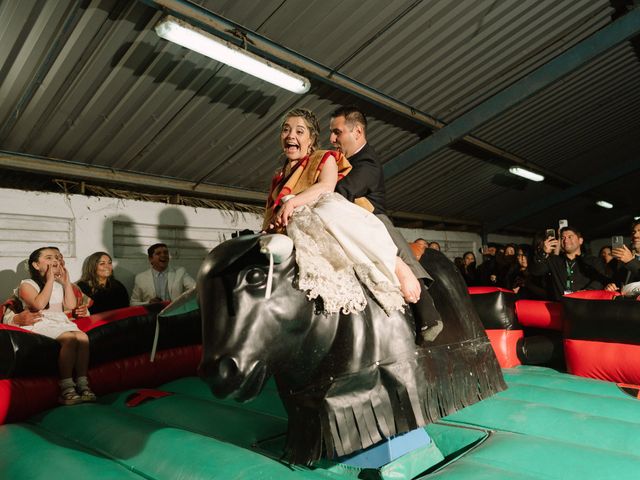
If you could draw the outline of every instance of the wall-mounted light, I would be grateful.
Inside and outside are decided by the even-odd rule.
[[[508,172],[536,182],[540,182],[544,180],[545,176],[530,171],[526,169],[519,167],[510,167]]]
[[[295,93],[301,94],[307,92],[311,86],[308,79],[287,70],[256,55],[241,49],[229,42],[208,33],[172,16],[166,16],[156,25],[155,30],[160,37],[202,54],[208,57]]]
[[[602,200],[600,200],[596,202],[597,205],[603,208],[609,209],[613,208],[613,204],[609,202]]]

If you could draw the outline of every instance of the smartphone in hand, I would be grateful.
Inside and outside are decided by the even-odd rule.
[[[563,219],[559,220],[559,229],[566,228],[564,227],[568,227],[568,220],[566,219]]]
[[[555,230],[551,228],[547,228],[545,232],[545,239],[550,238],[555,239]]]
[[[621,248],[624,244],[624,237],[622,236],[612,236],[612,240],[611,244],[613,249],[617,248]]]

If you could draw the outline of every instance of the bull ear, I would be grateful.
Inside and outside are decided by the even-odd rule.
[[[284,262],[290,257],[293,251],[293,241],[288,236],[280,234],[268,234],[262,236],[259,241],[260,248],[260,252],[268,256],[271,255],[273,258],[273,262],[277,264]]]

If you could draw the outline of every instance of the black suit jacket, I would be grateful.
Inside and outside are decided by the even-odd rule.
[[[337,183],[335,191],[343,196],[352,203],[356,197],[366,197],[374,206],[374,214],[385,214],[386,204],[384,177],[382,167],[377,154],[373,148],[367,143],[360,151],[348,159],[352,166],[352,169],[347,176]]]
[[[543,252],[537,252],[534,256],[533,261],[529,268],[530,273],[538,276],[550,273],[551,277],[552,300],[560,301],[564,293],[568,274],[565,254],[545,256]],[[576,263],[573,270],[573,284],[572,291],[585,290],[596,290],[601,289],[611,281],[604,273],[604,262],[599,257],[578,255],[576,258]]]

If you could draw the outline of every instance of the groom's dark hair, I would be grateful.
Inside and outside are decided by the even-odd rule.
[[[361,124],[366,135],[367,121],[366,117],[364,114],[357,106],[353,105],[348,105],[340,107],[334,111],[331,117],[336,118],[341,116],[345,117],[346,122],[352,129],[356,122]]]

